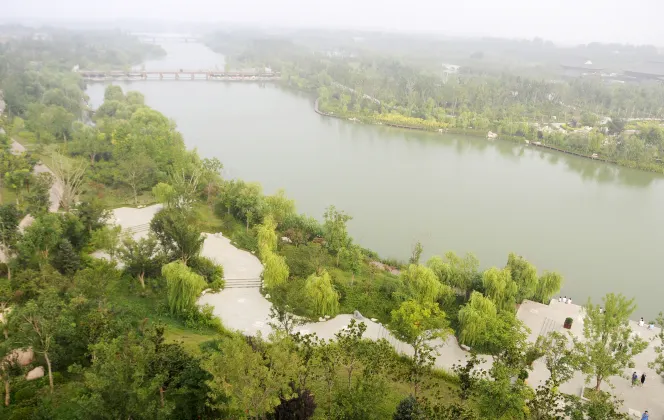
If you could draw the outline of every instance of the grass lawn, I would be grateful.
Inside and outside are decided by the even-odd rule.
[[[219,332],[210,328],[195,329],[186,326],[184,322],[169,313],[166,304],[165,290],[160,290],[155,280],[152,288],[147,287],[144,293],[135,279],[124,276],[114,284],[109,285],[108,299],[118,309],[129,314],[137,323],[158,324],[165,326],[165,337],[168,342],[182,342],[185,349],[193,354],[200,354],[200,344],[220,336]]]

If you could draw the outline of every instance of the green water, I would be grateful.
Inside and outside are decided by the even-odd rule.
[[[664,179],[660,176],[510,143],[456,135],[441,135],[365,125],[318,116],[312,109],[312,97],[270,85],[197,81],[147,81],[120,84],[125,89],[142,91],[148,104],[175,120],[188,145],[204,156],[216,156],[224,163],[226,176],[261,182],[269,194],[282,187],[295,200],[300,211],[319,217],[330,203],[354,216],[349,229],[359,243],[384,255],[407,259],[416,240],[423,243],[426,257],[449,250],[476,253],[484,266],[504,264],[510,250],[521,254],[542,270],[557,270],[565,276],[563,293],[580,303],[613,291],[636,297],[639,308],[634,317],[651,317],[664,308],[660,258],[664,253]],[[168,57],[144,64],[148,70],[223,68],[223,57],[198,44],[167,44]],[[88,90],[93,106],[102,102],[104,85],[92,83]]]

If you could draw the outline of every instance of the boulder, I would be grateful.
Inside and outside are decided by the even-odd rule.
[[[43,366],[39,366],[29,371],[25,378],[27,381],[38,379],[44,377],[45,372]]]
[[[353,314],[353,318],[359,320],[363,320],[364,318],[360,312],[356,310],[355,310]]]
[[[4,358],[8,360],[13,360],[21,366],[26,366],[30,364],[34,359],[34,353],[32,348],[28,348],[24,350],[22,349],[18,349],[14,350],[9,354]]]

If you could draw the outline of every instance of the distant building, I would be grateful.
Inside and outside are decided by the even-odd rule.
[[[454,75],[458,74],[461,67],[462,66],[450,64],[442,64],[443,71],[442,72],[443,81],[446,82],[448,81],[450,75]]]
[[[47,33],[38,32],[33,34],[32,39],[36,41],[48,41],[52,40],[52,39],[51,35]]]
[[[561,64],[561,68],[563,69],[563,75],[569,77],[597,76],[601,75],[603,68],[595,65],[589,60],[586,60],[583,64],[579,63],[571,63]]]

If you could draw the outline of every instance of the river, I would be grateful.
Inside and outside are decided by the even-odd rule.
[[[383,255],[406,260],[418,239],[424,246],[424,258],[450,250],[460,253],[472,251],[479,257],[483,267],[504,265],[510,250],[521,254],[541,270],[555,270],[564,275],[563,293],[581,304],[589,297],[596,299],[611,291],[636,298],[639,308],[633,316],[651,318],[664,309],[660,259],[664,253],[664,177],[507,142],[457,135],[445,135],[366,125],[324,117],[314,113],[312,96],[270,85],[198,81],[143,81],[118,84],[126,90],[138,90],[145,95],[146,103],[176,121],[188,147],[197,148],[202,156],[215,156],[224,163],[226,175],[262,183],[267,194],[282,188],[296,201],[298,210],[320,218],[330,203],[354,216],[348,228],[358,243]],[[144,68],[158,70],[223,68],[224,58],[199,44],[174,43],[163,45],[169,54],[162,59],[146,62]],[[87,92],[94,107],[102,103],[104,84],[90,84]]]

